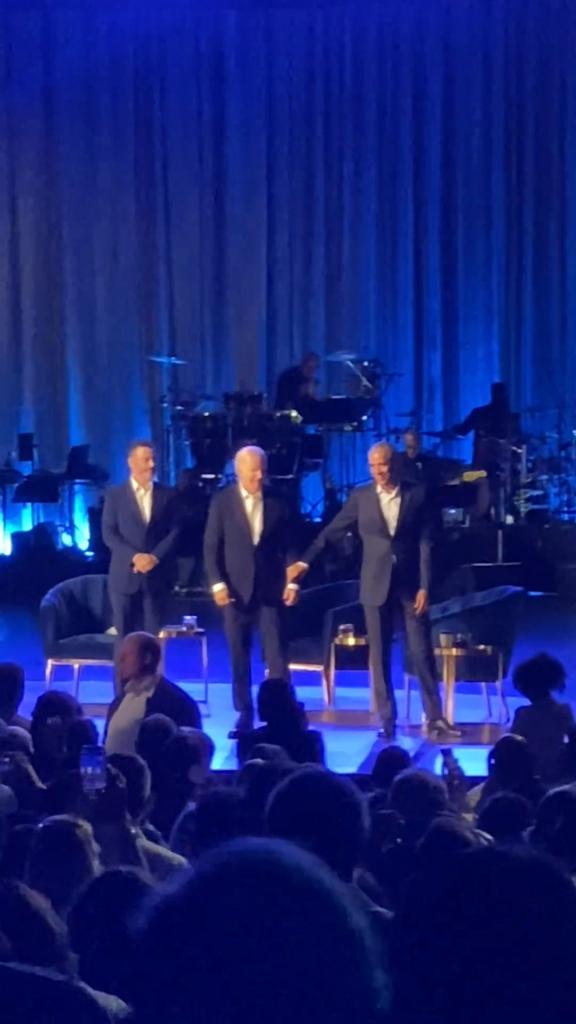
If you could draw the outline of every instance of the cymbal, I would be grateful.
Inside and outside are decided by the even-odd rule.
[[[174,366],[185,365],[187,364],[187,360],[178,357],[174,355],[154,354],[147,357],[147,361],[162,365],[169,365]]]
[[[358,359],[358,356],[356,352],[345,350],[337,350],[324,356],[326,362],[344,362]]]

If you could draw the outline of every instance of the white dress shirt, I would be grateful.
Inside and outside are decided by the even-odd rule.
[[[263,493],[252,494],[239,485],[239,490],[250,530],[254,547],[258,545],[262,535],[264,523],[263,518]],[[222,589],[227,585],[222,582],[218,582],[212,586],[212,592],[215,593]],[[299,590],[299,585],[296,583],[292,583],[287,585],[290,590]]]
[[[114,754],[134,754],[136,750],[136,743],[141,725],[146,713],[147,700],[153,695],[159,680],[158,676],[151,676],[141,680],[132,680],[125,687],[123,698],[109,722],[105,746],[107,756]]]
[[[150,522],[152,511],[153,483],[151,483],[147,489],[143,487],[131,476],[130,481],[134,493],[143,519],[146,524]]]
[[[391,537],[395,535],[397,529],[400,510],[401,500],[400,488],[398,487],[391,491],[388,491],[384,488],[378,485],[377,490],[381,511]]]
[[[243,500],[243,504],[250,528],[253,543],[255,547],[259,543],[263,529],[263,502],[262,493],[252,494],[240,486],[240,493]]]

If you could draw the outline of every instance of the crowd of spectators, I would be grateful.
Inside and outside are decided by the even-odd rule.
[[[222,780],[210,770],[214,747],[195,708],[192,727],[146,706],[147,687],[133,686],[99,781],[87,783],[81,752],[98,744],[98,731],[72,696],[52,689],[37,700],[30,723],[18,715],[26,683],[18,665],[0,664],[0,1011],[5,1022],[129,1021],[135,1024],[341,1024],[502,1024],[513,1020],[573,1024],[576,1004],[576,790],[570,709],[552,697],[565,684],[562,666],[544,654],[517,668],[514,683],[531,703],[515,715],[512,734],[503,736],[491,751],[486,781],[463,790],[461,773],[448,771],[442,779],[415,766],[402,746],[383,747],[369,776],[350,778],[326,770],[321,736],[309,727],[290,685],[268,679],[260,689],[258,705],[262,724],[238,749],[239,769]],[[146,672],[150,672],[150,642],[142,641]]]

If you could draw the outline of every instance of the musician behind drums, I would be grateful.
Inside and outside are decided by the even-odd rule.
[[[474,408],[462,423],[456,425],[453,429],[454,434],[462,436],[474,431],[473,456],[474,468],[487,471],[492,496],[492,504],[495,506],[498,518],[502,518],[503,504],[510,496],[512,480],[512,458],[515,447],[519,444],[521,431],[519,414],[511,411],[506,384],[496,381],[491,387],[491,401],[486,405]]]
[[[301,413],[309,403],[317,399],[316,392],[318,382],[316,378],[320,364],[320,358],[315,352],[308,352],[303,357],[300,364],[288,368],[282,372],[278,379],[275,406],[276,410],[288,410],[293,409]]]
[[[434,477],[435,458],[422,450],[420,437],[416,429],[410,427],[403,435],[404,450],[398,455],[398,465],[399,477],[402,482],[428,485]]]

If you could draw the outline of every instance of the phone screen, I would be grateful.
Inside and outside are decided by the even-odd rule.
[[[80,758],[80,770],[84,792],[91,794],[105,788],[106,782],[106,756],[103,746],[87,746],[82,747]]]

